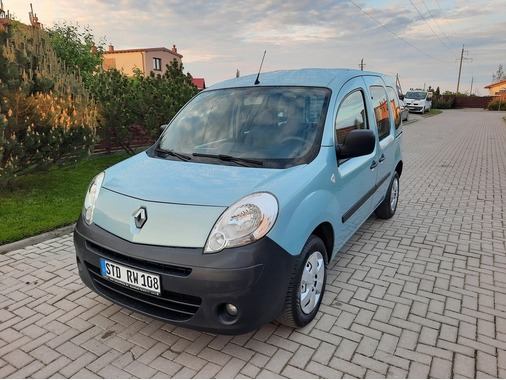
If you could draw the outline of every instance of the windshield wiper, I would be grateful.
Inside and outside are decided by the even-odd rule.
[[[217,159],[224,161],[233,162],[240,164],[242,164],[248,166],[247,164],[262,165],[264,165],[262,161],[245,158],[236,157],[228,155],[218,154],[193,153],[192,155],[196,157],[216,158]]]
[[[160,148],[156,148],[155,151],[157,154],[163,157],[165,157],[169,155],[177,158],[183,161],[187,161],[191,160],[191,157],[174,151],[175,150],[168,150]]]

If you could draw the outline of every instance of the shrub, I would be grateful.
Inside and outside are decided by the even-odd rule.
[[[169,122],[172,118],[187,101],[198,92],[197,87],[192,83],[191,76],[183,73],[183,66],[174,60],[171,65],[167,65],[167,70],[163,75],[151,73],[146,77],[138,70],[133,77],[129,77],[120,71],[113,69],[101,73],[95,76],[90,83],[90,90],[99,107],[99,124],[97,132],[101,139],[113,146],[119,146],[126,152],[131,155],[135,154],[140,135],[145,143],[149,143],[157,138],[160,132],[159,127]]]
[[[432,100],[432,108],[437,109],[449,109],[454,108],[455,100],[456,99],[452,96],[434,96]]]
[[[88,154],[94,138],[97,113],[95,103],[90,99],[79,75],[68,72],[58,60],[43,31],[14,22],[9,29],[1,32],[0,44],[0,67],[5,68],[0,77],[0,186],[4,185],[14,176],[48,168],[52,165],[60,165],[77,159]]]
[[[94,108],[74,102],[71,96],[65,97],[57,96],[52,93],[44,94],[40,93],[26,96],[20,91],[10,93],[3,97],[3,108],[8,111],[0,116],[0,185],[4,185],[11,177],[39,170],[44,170],[53,165],[59,165],[82,158],[88,154],[94,139],[94,120],[96,116]]]
[[[505,111],[506,109],[506,96],[499,96],[491,101],[488,105],[488,110],[496,110],[494,111],[500,110]]]

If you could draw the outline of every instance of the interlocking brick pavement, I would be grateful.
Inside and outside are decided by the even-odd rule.
[[[503,119],[506,114],[479,110],[447,110],[443,114],[404,125],[405,168],[401,180],[401,195],[397,215],[387,222],[371,216],[329,266],[327,291],[319,314],[313,323],[299,331],[273,323],[248,334],[232,337],[196,332],[154,320],[115,305],[86,289],[78,278],[71,234],[0,255],[0,378],[56,377],[77,378],[241,377],[336,378],[352,377],[397,378],[415,377],[460,378],[506,377],[506,125]]]

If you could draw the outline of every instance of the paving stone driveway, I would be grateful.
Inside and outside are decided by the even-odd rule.
[[[401,196],[397,215],[386,222],[371,217],[339,254],[329,268],[327,292],[321,310],[313,324],[299,331],[272,323],[250,334],[232,337],[196,332],[156,321],[112,304],[86,289],[78,278],[71,235],[56,238],[0,256],[0,378],[97,377],[115,378],[189,377],[222,378],[248,377],[331,378],[355,377],[394,378],[416,377],[459,378],[506,377],[506,125],[502,119],[506,114],[472,110],[449,110],[440,115],[406,125],[404,129],[405,166],[401,181]]]

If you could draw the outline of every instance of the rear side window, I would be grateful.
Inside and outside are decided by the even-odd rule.
[[[380,141],[386,137],[390,134],[390,120],[388,106],[388,100],[387,95],[385,89],[381,86],[371,86],[370,89],[372,99],[371,101],[375,114],[378,132],[378,136]]]
[[[363,92],[359,90],[349,94],[342,102],[339,108],[335,123],[336,139],[336,144],[343,144],[346,136],[353,129],[368,129]]]
[[[401,112],[396,91],[391,87],[387,87],[387,90],[390,101],[392,111],[394,118],[395,124],[395,128],[396,130],[400,128],[401,124]]]

